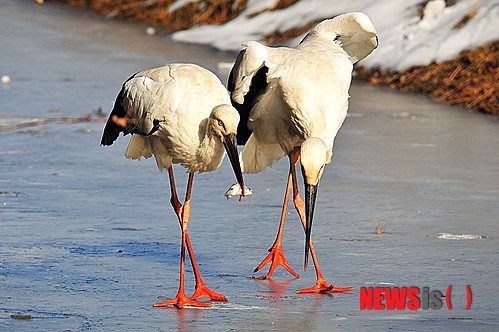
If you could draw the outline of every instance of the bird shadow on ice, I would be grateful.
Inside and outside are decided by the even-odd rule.
[[[296,278],[289,279],[281,281],[276,281],[272,279],[263,279],[263,277],[251,276],[247,278],[249,278],[257,281],[260,288],[260,294],[255,295],[257,298],[275,300],[289,298],[297,298],[297,295],[285,295],[289,294],[290,288],[293,282],[297,280]]]
[[[140,257],[155,261],[160,261],[166,264],[171,263],[177,264],[179,259],[178,244],[176,243],[148,242],[119,242],[117,243],[111,243],[94,245],[90,244],[79,245],[68,248],[70,253],[75,254],[89,256],[106,256],[129,257]]]

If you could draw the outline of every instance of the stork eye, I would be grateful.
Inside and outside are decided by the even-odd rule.
[[[224,124],[222,120],[218,120],[218,125],[222,127],[224,127]]]

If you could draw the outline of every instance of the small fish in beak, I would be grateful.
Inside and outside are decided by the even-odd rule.
[[[225,194],[225,197],[228,199],[232,198],[234,196],[243,196],[243,192],[241,187],[239,183],[235,183],[229,188]],[[244,196],[249,196],[253,194],[253,192],[249,187],[245,186],[244,191],[245,192]]]

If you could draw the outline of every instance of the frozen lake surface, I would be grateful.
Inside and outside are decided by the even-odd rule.
[[[177,292],[180,237],[179,225],[170,205],[166,173],[159,173],[153,160],[131,161],[123,157],[128,138],[106,148],[99,145],[104,122],[55,123],[0,133],[0,331],[188,331],[271,330],[296,331],[357,330],[468,330],[499,331],[498,305],[499,245],[499,118],[442,105],[424,97],[356,83],[352,86],[350,114],[336,140],[333,163],[325,169],[318,195],[313,235],[324,277],[338,286],[356,287],[350,294],[295,295],[295,290],[310,286],[316,281],[313,269],[302,272],[304,237],[295,209],[290,209],[284,236],[284,253],[301,278],[296,280],[279,267],[271,281],[248,279],[273,242],[277,229],[288,165],[285,158],[266,172],[246,177],[247,184],[255,191],[254,196],[241,202],[222,196],[235,179],[227,159],[217,172],[195,176],[189,231],[205,283],[230,298],[228,303],[214,303],[211,309],[152,308],[158,297],[172,298]],[[50,2],[41,6],[32,1],[0,1],[0,75],[9,75],[12,83],[0,86],[0,127],[46,118],[79,117],[101,107],[108,113],[123,81],[136,71],[174,62],[196,62],[216,72],[225,83],[229,69],[217,64],[231,62],[235,57],[192,46],[168,44],[163,36],[148,36],[143,25],[110,21]],[[444,292],[452,284],[452,310],[442,310],[362,311],[358,308],[360,287],[426,287]],[[182,197],[187,177],[182,168],[176,168],[177,182]],[[466,285],[470,285],[474,298],[470,310],[466,310]],[[188,262],[187,293],[193,290],[193,275]],[[375,235],[376,224],[385,226],[386,233]]]

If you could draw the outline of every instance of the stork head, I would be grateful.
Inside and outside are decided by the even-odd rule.
[[[350,56],[352,63],[356,63],[370,54],[378,45],[378,40],[377,33],[370,19],[366,14],[359,12],[353,12],[337,16],[332,19],[328,19],[321,22],[315,26],[302,42],[308,38],[312,38],[319,35],[326,38],[332,42],[338,44]]]
[[[237,134],[237,128],[240,118],[239,114],[235,108],[230,105],[226,104],[220,104],[222,105],[215,106],[212,111],[209,118],[212,131],[218,137],[224,142],[225,137],[232,134],[235,135]]]
[[[309,137],[301,145],[300,153],[302,174],[305,182],[305,202],[306,224],[305,231],[306,235],[305,244],[305,256],[304,269],[306,270],[308,263],[308,256],[310,245],[312,223],[316,198],[317,189],[326,163],[328,160],[328,150],[325,144],[321,139],[314,137]]]
[[[215,136],[219,138],[223,144],[227,153],[237,180],[242,189],[242,195],[245,196],[244,183],[237,148],[237,129],[240,118],[239,114],[235,108],[227,104],[222,104],[213,108],[209,118],[209,128]]]

